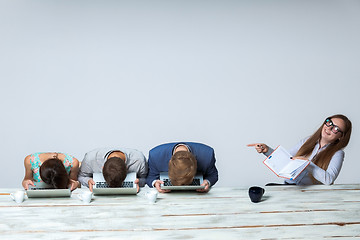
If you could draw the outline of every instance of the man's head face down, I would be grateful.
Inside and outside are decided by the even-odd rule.
[[[169,168],[168,175],[173,186],[187,185],[191,184],[196,173],[197,169],[197,162],[195,157],[191,152],[182,150],[180,151],[176,151],[169,162]]]
[[[110,157],[105,163],[103,169],[103,175],[105,180],[109,186],[110,187],[121,187],[124,180],[126,178],[127,172],[125,161],[118,157]]]

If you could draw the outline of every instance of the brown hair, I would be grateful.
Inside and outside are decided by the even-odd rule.
[[[69,176],[62,162],[62,161],[57,158],[47,159],[41,166],[40,169],[40,176],[42,180],[46,183],[51,185],[56,189],[64,189],[68,188],[68,187],[70,180]]]
[[[126,178],[127,172],[125,161],[118,157],[110,157],[105,163],[103,169],[103,175],[105,179],[105,180],[109,186],[114,188],[117,187],[121,187],[124,180]]]
[[[313,161],[316,165],[325,170],[327,169],[331,159],[334,154],[339,150],[345,148],[348,144],[350,139],[352,128],[352,124],[350,120],[345,116],[340,114],[336,114],[327,118],[327,119],[338,118],[342,119],[345,124],[345,129],[342,129],[343,132],[341,137],[327,147],[317,155]],[[321,134],[323,126],[325,121],[319,128],[302,146],[297,153],[296,156],[310,156],[314,148],[317,143],[321,138]]]
[[[192,182],[197,170],[197,162],[195,156],[191,153],[187,151],[179,151],[174,154],[169,162],[168,175],[172,184],[172,185],[176,186],[185,185],[192,183]]]

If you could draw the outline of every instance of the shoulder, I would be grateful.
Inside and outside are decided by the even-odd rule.
[[[214,152],[214,149],[211,147],[207,145],[202,143],[189,142],[185,143],[191,147],[189,148],[191,148],[196,151],[198,150],[208,152]]]
[[[85,153],[85,155],[95,155],[99,152],[102,152],[107,150],[111,150],[111,148],[98,148],[94,149]]]
[[[150,153],[156,153],[161,152],[168,149],[172,150],[175,145],[179,143],[175,143],[175,142],[173,143],[167,143],[159,145],[155,147],[150,150]]]
[[[153,164],[167,165],[172,155],[172,151],[176,143],[167,143],[155,147],[149,151],[148,162],[150,165]]]
[[[86,152],[82,161],[83,162],[88,162],[97,161],[97,159],[102,158],[106,155],[106,153],[112,150],[112,148],[97,148],[90,151]]]
[[[338,151],[334,153],[333,158],[337,158],[343,160],[344,156],[345,156],[345,152],[341,149],[342,150],[338,150]]]
[[[38,152],[33,154],[29,155],[25,157],[24,161],[24,165],[26,169],[36,169],[40,167],[41,165],[41,163]]]
[[[136,149],[133,149],[127,148],[122,151],[122,152],[126,154],[131,158],[140,159],[142,160],[143,158],[145,161],[145,157],[144,154],[140,151]]]
[[[31,164],[32,163],[38,162],[40,161],[39,156],[41,154],[37,153],[33,153],[35,154],[31,154],[25,157],[24,162],[25,163]]]
[[[74,167],[78,167],[79,165],[79,160],[77,158],[73,157],[72,156],[73,160],[73,165]]]
[[[26,165],[30,165],[31,164],[31,160],[35,159],[34,158],[34,156],[32,153],[31,155],[27,155],[24,160],[24,164]]]
[[[30,157],[31,158],[35,155],[33,154],[29,154],[31,155],[27,155],[25,158],[25,161],[30,161]]]

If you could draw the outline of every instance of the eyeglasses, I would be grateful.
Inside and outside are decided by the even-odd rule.
[[[327,119],[326,119],[324,123],[327,127],[331,127],[331,131],[335,134],[340,133],[338,132],[343,133],[337,125],[334,125],[334,124],[330,118],[329,118]]]

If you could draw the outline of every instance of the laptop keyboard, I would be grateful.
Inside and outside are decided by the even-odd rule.
[[[33,187],[29,187],[28,191],[29,190],[54,190],[54,188],[41,188]]]
[[[194,181],[190,184],[188,185],[191,186],[200,186],[200,179],[196,179],[198,178],[192,180]],[[164,182],[164,186],[172,186],[170,179],[164,179],[163,182]]]
[[[124,181],[121,187],[122,188],[133,188],[134,184],[133,186],[134,183],[131,181]],[[109,188],[108,184],[105,182],[97,182],[96,184],[96,188]]]

